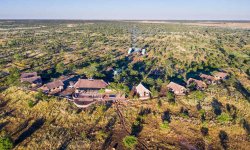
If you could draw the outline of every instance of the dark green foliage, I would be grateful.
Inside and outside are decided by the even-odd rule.
[[[1,137],[0,140],[0,150],[9,150],[13,148],[13,140],[12,142],[11,138],[7,137]]]
[[[19,84],[20,72],[18,68],[14,67],[12,68],[10,68],[9,73],[10,74],[7,78],[6,83],[8,85],[15,85]]]
[[[36,93],[35,98],[37,101],[42,100],[48,100],[48,96],[41,91],[43,90],[38,90],[37,95]]]
[[[31,109],[35,104],[35,102],[33,100],[29,100],[28,103],[28,105]]]
[[[56,66],[56,72],[61,73],[59,74],[63,74],[65,71],[65,67],[64,63],[60,62],[62,63],[58,63]]]
[[[205,97],[205,96],[204,92],[200,91],[193,91],[191,94],[191,98],[192,96],[195,100],[199,101],[202,101]]]
[[[167,98],[170,103],[175,103],[175,96],[172,92],[168,91],[167,92]]]

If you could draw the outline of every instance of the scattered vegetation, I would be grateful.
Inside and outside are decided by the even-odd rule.
[[[200,27],[181,24],[142,24],[133,22],[71,21],[32,21],[28,22],[21,21],[4,21],[0,22],[0,40],[0,120],[0,135],[9,134],[9,138],[2,136],[0,144],[0,149],[46,149],[50,148],[55,149],[125,149],[145,149],[145,145],[149,149],[203,149],[207,148],[216,149],[248,149],[249,145],[250,121],[249,91],[250,87],[249,76],[249,49],[250,45],[249,30],[209,27]],[[45,95],[40,91],[27,90],[31,85],[19,82],[20,72],[36,71],[42,78],[44,83],[52,81],[62,75],[77,74],[84,78],[93,78],[102,79],[110,83],[109,88],[114,90],[118,93],[126,93],[129,97],[129,102],[119,105],[121,114],[117,113],[116,107],[107,107],[107,105],[96,105],[85,110],[79,110],[67,100]],[[193,85],[189,87],[190,92],[188,96],[177,96],[165,89],[166,85],[171,81],[184,85],[190,77],[199,79],[199,73],[211,74],[222,69],[229,73],[231,78],[218,84],[211,84],[203,91],[194,90]],[[130,89],[141,82],[152,91],[153,100],[138,101],[138,96]],[[147,55],[142,56],[137,54],[128,55],[127,50],[134,44],[138,47],[145,47]],[[132,35],[136,36],[136,44],[132,39]]]

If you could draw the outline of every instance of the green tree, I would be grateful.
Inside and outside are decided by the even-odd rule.
[[[122,83],[116,83],[112,82],[114,83],[110,83],[108,88],[114,90],[116,93],[127,94],[130,92],[129,89],[129,87]]]
[[[31,109],[35,104],[33,100],[29,100],[28,103],[28,105]]]
[[[1,137],[0,140],[0,150],[9,150],[13,148],[13,141],[8,137]]]
[[[57,64],[56,67],[56,72],[63,74],[65,70],[65,66],[64,63],[61,62]]]
[[[16,67],[12,67],[14,68],[10,68],[9,73],[10,74],[7,78],[6,83],[9,85],[15,85],[19,83],[20,73],[19,69]]]
[[[137,138],[133,136],[126,136],[123,140],[123,142],[125,146],[126,147],[130,149],[133,149],[137,143]]]
[[[169,91],[167,91],[167,98],[169,102],[175,102],[175,97],[173,93]]]
[[[81,72],[81,73],[85,74],[87,78],[92,79],[94,76],[99,75],[98,71],[97,67],[98,69],[98,64],[96,63],[94,63],[90,65],[89,66],[82,69]]]

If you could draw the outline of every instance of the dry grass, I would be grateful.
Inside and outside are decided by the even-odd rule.
[[[90,110],[82,111],[78,112],[76,107],[66,100],[59,100],[52,98],[48,101],[41,101],[31,108],[28,105],[28,100],[35,100],[34,95],[37,93],[24,91],[15,87],[11,87],[1,94],[1,102],[6,101],[8,104],[0,108],[5,112],[10,112],[10,114],[2,118],[0,123],[9,122],[3,129],[1,134],[6,133],[13,134],[12,137],[14,140],[18,139],[23,132],[27,131],[32,124],[39,118],[44,118],[45,122],[42,126],[16,146],[16,149],[56,149],[65,145],[70,149],[76,149],[80,148],[89,149],[101,149],[111,134],[111,140],[108,146],[110,148],[118,143],[118,148],[123,149],[122,139],[127,135],[113,107],[105,111],[103,106],[98,106],[94,111]],[[135,121],[141,109],[146,108],[150,109],[151,113],[143,117],[144,121],[142,130],[139,134],[138,138],[152,149],[161,148],[166,149],[176,149],[192,147],[197,147],[198,143],[203,143],[207,149],[212,146],[217,149],[221,149],[220,142],[218,135],[221,130],[225,131],[229,137],[228,146],[232,149],[246,149],[250,146],[245,132],[240,123],[240,117],[245,117],[249,122],[249,103],[242,99],[235,101],[232,97],[229,102],[225,96],[218,96],[218,100],[222,103],[223,107],[228,103],[237,107],[238,111],[237,115],[239,118],[235,123],[223,124],[219,123],[214,119],[209,120],[204,123],[200,121],[198,112],[195,107],[195,101],[190,98],[178,97],[175,104],[168,103],[166,99],[161,99],[162,106],[158,105],[157,99],[145,101],[133,100],[125,106],[119,106],[126,122],[126,128],[130,131],[132,125]],[[171,120],[167,129],[161,128],[163,114],[167,109],[171,115]],[[209,136],[203,137],[199,129],[203,126],[208,127],[209,131]],[[191,117],[185,117],[179,114],[181,107],[188,109]],[[15,133],[26,120],[30,120],[25,128]],[[108,123],[114,118],[117,118],[113,125]],[[208,104],[213,99],[206,99]],[[107,124],[110,125],[110,129],[106,129]],[[139,144],[138,149],[143,148]],[[207,112],[209,115],[213,112]]]

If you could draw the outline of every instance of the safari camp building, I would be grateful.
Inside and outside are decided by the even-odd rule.
[[[42,81],[41,77],[37,75],[37,72],[33,72],[29,73],[21,73],[21,78],[20,79],[23,84],[23,82],[27,82],[31,84],[33,85],[31,86],[38,86],[42,85]]]
[[[151,95],[150,89],[149,91],[141,82],[139,85],[135,87],[135,92],[139,95],[139,99],[149,99]]]
[[[187,91],[187,89],[185,87],[173,82],[170,82],[167,86],[167,87],[169,90],[170,91],[174,93],[176,95],[185,95]]]
[[[98,93],[100,89],[105,89],[108,85],[105,81],[101,80],[89,79],[80,79],[75,83],[74,88],[76,89],[75,93]]]
[[[205,90],[207,87],[206,83],[200,80],[195,79],[193,78],[189,78],[188,82],[187,80],[187,85],[190,86],[193,84],[194,84],[195,88],[198,90]]]

